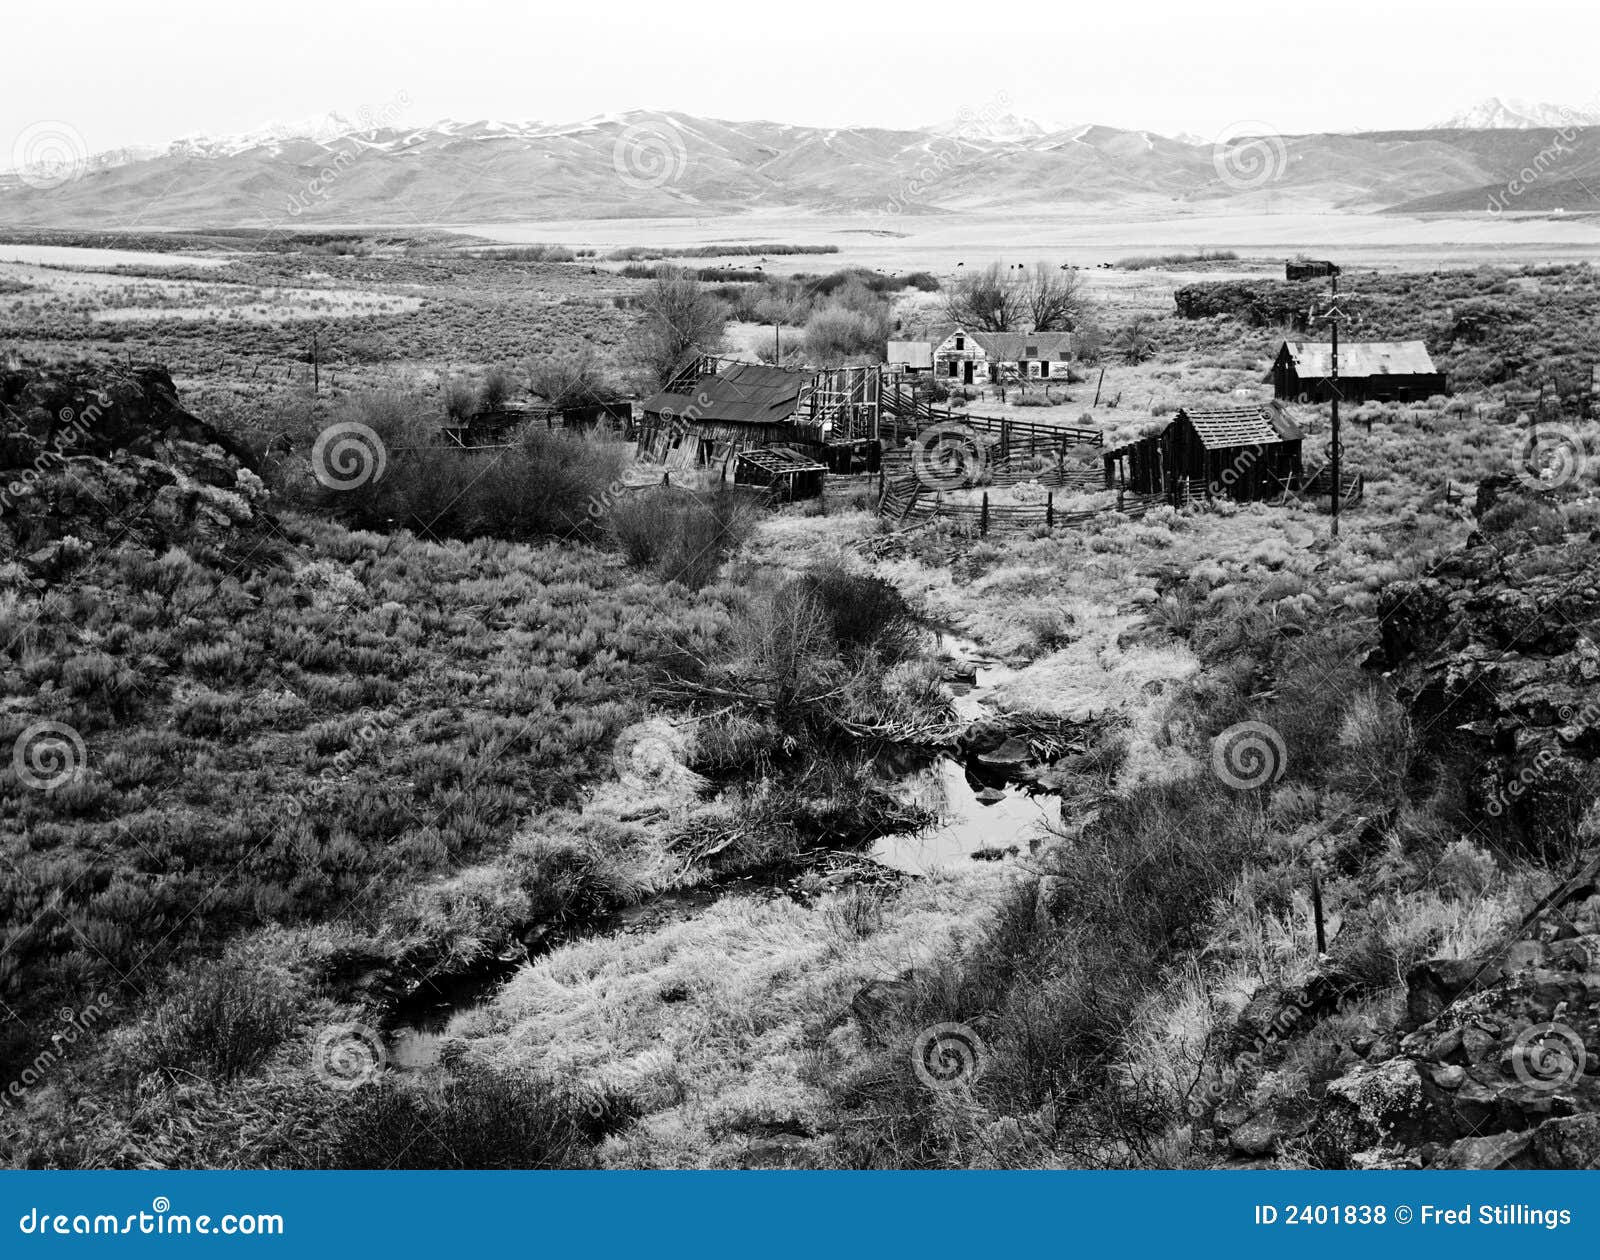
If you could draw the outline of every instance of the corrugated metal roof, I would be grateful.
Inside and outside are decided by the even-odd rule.
[[[702,377],[686,392],[662,391],[644,402],[641,408],[646,412],[689,422],[774,424],[787,422],[793,418],[807,373],[767,365],[738,363],[728,366],[718,375]]]
[[[1352,378],[1388,375],[1435,375],[1437,371],[1423,341],[1340,343],[1340,378]],[[1285,344],[1297,372],[1301,378],[1326,378],[1331,376],[1331,343],[1286,340]]]
[[[1212,450],[1251,445],[1267,445],[1302,439],[1302,432],[1285,410],[1277,404],[1207,409],[1180,409],[1178,414],[1187,418],[1207,448]]]

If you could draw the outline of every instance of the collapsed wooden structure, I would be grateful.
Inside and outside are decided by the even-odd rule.
[[[734,482],[739,485],[758,486],[771,490],[776,498],[787,501],[821,496],[828,469],[823,464],[789,448],[773,447],[739,453],[734,462]]]

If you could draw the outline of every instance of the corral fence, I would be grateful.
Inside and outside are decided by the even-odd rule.
[[[1180,508],[1224,497],[1212,487],[1182,478],[1169,493],[1138,494],[1119,487],[1115,504],[1085,509],[1057,509],[1054,490],[1048,490],[1042,503],[994,503],[985,489],[977,502],[948,500],[943,492],[924,485],[913,474],[886,481],[878,501],[877,515],[899,529],[946,521],[984,538],[991,533],[1021,533],[1077,526],[1114,517],[1134,520],[1161,506]],[[1323,468],[1304,481],[1297,491],[1287,492],[1275,502],[1282,504],[1303,499],[1315,503],[1332,498],[1331,470]],[[1362,473],[1341,474],[1341,509],[1361,502],[1365,487]],[[1064,483],[1075,494],[1105,489],[1099,472],[1095,470],[1089,478],[1074,478]]]

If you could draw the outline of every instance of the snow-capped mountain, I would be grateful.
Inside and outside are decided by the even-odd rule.
[[[971,111],[935,128],[821,127],[758,120],[730,121],[665,110],[633,110],[562,123],[481,119],[404,126],[391,109],[270,124],[236,136],[187,136],[167,146],[53,157],[47,179],[0,171],[0,224],[92,227],[132,219],[149,226],[318,224],[457,223],[661,215],[715,215],[765,207],[893,218],[991,207],[1258,204],[1365,210],[1396,208],[1482,212],[1486,196],[1538,159],[1549,138],[1531,127],[1546,114],[1498,101],[1457,119],[1451,130],[1275,135],[1235,151],[1214,141],[1094,124],[1055,129],[1003,109]],[[1540,181],[1537,193],[1565,209],[1589,205],[1600,173],[1600,154],[1575,143],[1559,169]]]
[[[928,126],[924,129],[935,134],[971,140],[1005,143],[1020,143],[1039,139],[1059,129],[1010,111],[996,112],[981,109],[965,110],[954,118]]]
[[[1431,125],[1434,130],[1523,130],[1541,128],[1557,129],[1600,125],[1600,111],[1592,107],[1577,107],[1540,102],[1531,102],[1518,98],[1493,96],[1445,120]]]

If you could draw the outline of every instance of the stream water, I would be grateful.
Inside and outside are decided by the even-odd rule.
[[[905,799],[923,807],[938,820],[921,829],[879,837],[866,854],[882,865],[914,876],[976,860],[1003,860],[1029,852],[1061,818],[1062,799],[1010,779],[1003,769],[984,765],[976,756],[942,753],[930,758],[924,755],[892,768]],[[471,979],[428,991],[395,1013],[388,1036],[389,1063],[395,1070],[414,1071],[434,1067],[446,1043],[470,1031],[472,1022],[517,967],[501,965]],[[939,656],[947,661],[947,683],[954,696],[957,715],[970,723],[993,715],[986,702],[995,688],[1015,677],[1015,671],[986,655],[976,643],[947,632],[939,635]],[[594,929],[601,932],[648,931],[662,923],[695,915],[722,895],[756,886],[749,876],[724,887],[665,893],[624,911]]]
[[[920,830],[881,837],[872,847],[870,856],[884,864],[912,874],[923,874],[978,857],[998,859],[1030,851],[1050,826],[1061,823],[1061,799],[1033,790],[972,758],[939,755],[931,764],[906,775],[902,784],[908,796],[939,817],[937,822]],[[992,714],[987,701],[996,688],[1016,677],[1016,671],[987,655],[976,643],[947,630],[939,633],[938,655],[949,662],[946,683],[955,697],[955,712],[966,721],[978,721]]]

